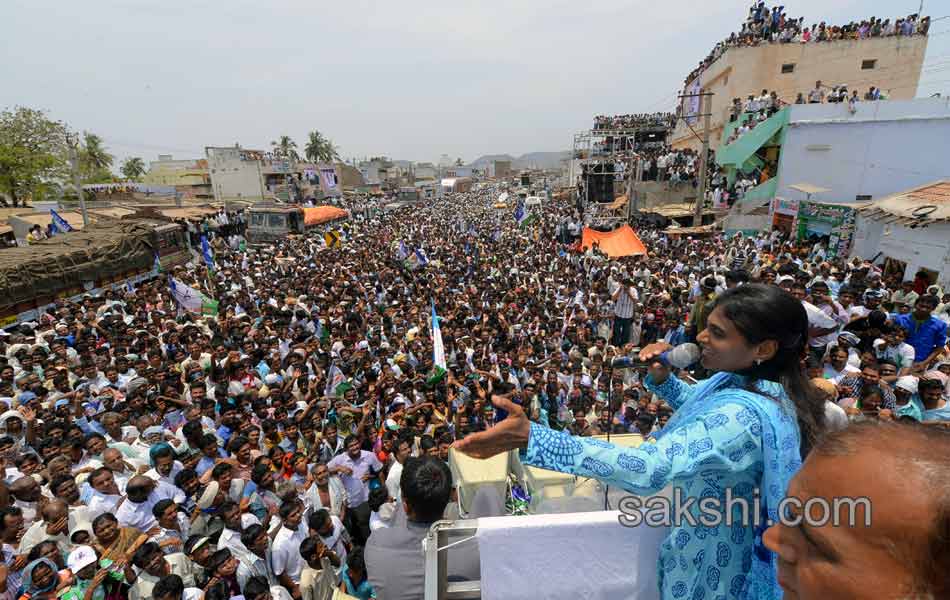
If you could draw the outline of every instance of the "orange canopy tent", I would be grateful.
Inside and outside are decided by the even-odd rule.
[[[591,247],[594,242],[598,243],[599,249],[612,258],[639,255],[645,255],[647,251],[643,243],[629,225],[625,225],[610,232],[602,232],[584,227],[582,234],[582,248],[586,250]]]
[[[305,226],[310,226],[319,224],[346,217],[348,215],[347,211],[333,206],[328,206],[324,205],[310,208],[303,208]]]

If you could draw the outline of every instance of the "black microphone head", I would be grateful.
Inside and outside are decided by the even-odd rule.
[[[701,351],[699,346],[693,343],[685,343],[677,346],[670,350],[667,359],[670,365],[676,368],[686,368],[694,364],[701,358]]]

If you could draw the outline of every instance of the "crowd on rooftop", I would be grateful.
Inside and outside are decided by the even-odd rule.
[[[784,5],[776,5],[769,8],[764,1],[753,2],[746,19],[738,32],[734,32],[727,38],[717,43],[711,51],[685,79],[685,84],[689,85],[700,73],[717,60],[728,48],[754,46],[771,43],[816,43],[881,37],[927,35],[930,27],[930,17],[916,14],[895,18],[882,18],[874,16],[860,21],[853,21],[843,25],[830,25],[823,21],[808,25],[804,17],[792,18],[787,15]]]
[[[826,86],[820,80],[815,83],[814,88],[807,92],[799,92],[793,102],[789,102],[779,97],[778,92],[765,89],[759,95],[749,94],[746,99],[734,98],[730,110],[730,122],[741,122],[727,139],[726,145],[730,144],[789,104],[847,103],[853,112],[858,102],[870,102],[888,99],[887,93],[875,86],[870,86],[862,96],[856,88],[849,91],[849,86],[845,84]]]
[[[654,113],[645,113],[629,114],[609,116],[595,116],[593,130],[625,130],[639,128],[672,128],[675,124],[675,115],[667,112],[656,112]]]
[[[244,232],[231,221],[198,227],[215,250],[213,271],[198,258],[171,273],[178,281],[218,300],[216,315],[182,312],[164,278],[78,300],[58,300],[35,321],[0,332],[0,499],[0,599],[139,600],[310,599],[325,568],[340,589],[358,598],[422,598],[424,571],[421,544],[431,522],[460,515],[448,460],[451,443],[501,422],[506,416],[490,399],[499,394],[514,399],[538,426],[585,436],[607,432],[657,434],[676,410],[648,385],[644,368],[610,369],[613,359],[657,340],[679,345],[703,332],[717,296],[752,281],[780,287],[805,303],[812,331],[807,369],[826,395],[826,411],[834,428],[865,420],[948,422],[950,296],[921,275],[909,281],[886,278],[868,261],[831,258],[826,239],[803,244],[766,234],[755,237],[674,238],[642,224],[637,228],[649,254],[612,260],[598,250],[577,248],[586,215],[574,204],[551,203],[528,228],[492,207],[497,189],[454,195],[369,218],[357,213],[340,229],[343,246],[329,249],[321,236],[296,236],[261,246],[228,243]],[[476,576],[479,558],[463,547],[447,575],[458,581]],[[488,493],[477,498],[478,517],[502,514],[509,499]],[[433,309],[444,341],[445,369],[434,363]],[[688,153],[675,153],[662,176],[696,159]],[[729,589],[729,583],[703,579],[712,597]]]

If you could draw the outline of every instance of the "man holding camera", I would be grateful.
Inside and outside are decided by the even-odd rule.
[[[616,291],[612,294],[614,318],[612,344],[616,346],[623,346],[629,340],[631,327],[634,317],[634,309],[639,298],[638,293],[630,277],[625,277]]]

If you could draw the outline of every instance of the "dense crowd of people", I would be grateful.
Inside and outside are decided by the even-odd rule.
[[[777,92],[763,89],[760,94],[749,94],[744,101],[740,98],[733,98],[730,110],[730,123],[738,123],[724,143],[726,145],[732,144],[790,103],[780,98]],[[855,105],[859,102],[884,100],[888,98],[887,93],[872,85],[862,97],[856,88],[849,93],[847,84],[843,84],[827,87],[819,79],[812,90],[806,93],[799,92],[793,104],[848,103],[852,112],[856,109]],[[774,169],[769,170],[774,174]]]
[[[595,116],[593,130],[622,130],[651,127],[656,128],[665,128],[670,129],[674,127],[675,123],[675,115],[667,112],[657,112],[653,113],[645,113],[629,114],[609,116]]]
[[[861,21],[853,21],[844,25],[829,25],[823,21],[807,25],[804,17],[792,18],[787,15],[784,6],[767,7],[765,1],[753,2],[741,29],[715,45],[711,51],[685,79],[687,85],[732,47],[745,47],[771,43],[817,43],[882,37],[928,35],[931,21],[930,17],[913,14],[892,19],[873,16]]]
[[[644,368],[612,369],[613,359],[659,339],[675,345],[695,339],[706,327],[710,304],[725,290],[753,281],[779,286],[805,303],[811,328],[807,369],[827,393],[827,411],[839,428],[861,419],[950,423],[947,337],[950,297],[924,278],[887,280],[867,261],[830,258],[826,242],[802,245],[771,235],[674,239],[646,226],[637,227],[649,254],[616,259],[576,244],[586,218],[576,205],[548,204],[529,228],[492,208],[497,189],[455,195],[368,219],[357,213],[343,227],[343,246],[328,248],[321,236],[295,236],[267,245],[231,244],[244,230],[231,219],[197,226],[215,248],[213,271],[198,257],[171,275],[218,301],[216,315],[182,312],[164,279],[71,302],[60,300],[39,319],[0,333],[0,468],[1,599],[155,600],[311,599],[317,582],[327,574],[340,589],[357,598],[421,598],[425,578],[421,542],[432,521],[460,515],[447,462],[452,443],[505,419],[490,397],[505,394],[523,407],[534,423],[584,436],[607,432],[656,434],[676,411],[644,387]],[[478,559],[464,552],[448,574],[457,580],[477,576]],[[667,179],[696,156],[668,153],[662,176]],[[444,342],[445,367],[434,362],[433,310]],[[506,499],[488,496],[476,516],[501,515]]]
[[[697,177],[700,166],[699,153],[691,149],[674,149],[667,146],[662,148],[652,149],[645,149],[638,152],[641,163],[641,180],[648,181],[668,182],[671,186],[675,187],[682,184],[697,185]]]

